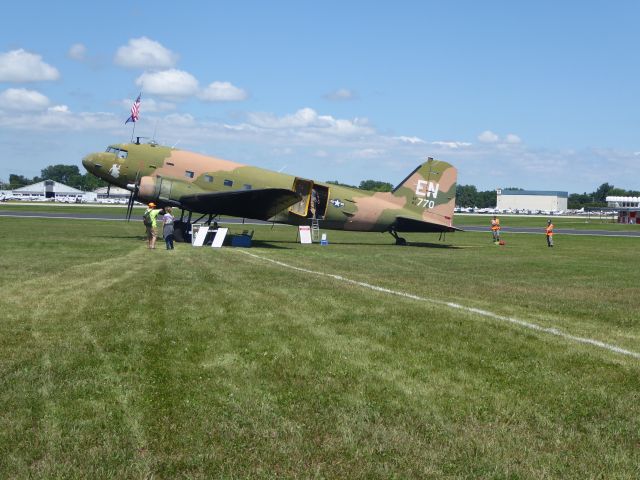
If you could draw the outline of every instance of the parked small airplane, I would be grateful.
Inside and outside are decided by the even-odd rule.
[[[390,232],[399,244],[407,243],[396,232],[447,232],[458,230],[453,225],[457,171],[451,164],[430,158],[412,172],[391,192],[373,192],[315,181],[164,146],[155,143],[141,144],[139,137],[136,143],[110,145],[105,152],[88,154],[81,162],[88,171],[109,183],[132,191],[127,214],[129,219],[134,201],[155,202],[159,207],[174,206],[183,210],[183,217],[177,227],[187,230],[193,213],[209,215],[209,223],[217,214],[296,225],[310,225],[315,219],[323,229]],[[184,221],[184,213],[188,211],[188,221]]]

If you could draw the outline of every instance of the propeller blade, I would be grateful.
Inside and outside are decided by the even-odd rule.
[[[127,206],[126,219],[129,223],[132,213],[135,192],[132,192],[129,198]]]
[[[129,222],[131,217],[135,199],[139,189],[139,177],[140,171],[138,170],[135,178],[133,191],[132,191],[128,201],[127,207],[126,218],[127,222]]]

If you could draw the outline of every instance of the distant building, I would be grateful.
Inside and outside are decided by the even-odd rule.
[[[18,188],[12,191],[13,196],[16,198],[43,200],[49,199],[54,200],[58,197],[69,197],[81,199],[86,192],[52,180],[43,180],[43,181],[30,185]]]
[[[96,194],[92,192],[86,192],[52,180],[46,180],[9,191],[4,191],[4,199],[31,201],[39,201],[74,202],[92,202],[96,201]]]
[[[110,187],[99,187],[93,191],[97,196],[98,200],[110,198],[117,199],[128,199],[131,194],[130,191],[120,187],[112,186]]]
[[[532,211],[536,210],[541,211],[562,211],[567,209],[568,201],[568,192],[558,191],[545,191],[517,190],[497,189],[497,204],[496,208],[499,210],[527,210]]]
[[[618,211],[618,223],[633,224],[637,224],[640,219],[640,197],[607,196],[606,200],[609,208],[612,208]]]

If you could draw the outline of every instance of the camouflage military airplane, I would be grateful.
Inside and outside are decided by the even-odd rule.
[[[105,152],[89,154],[81,161],[88,171],[111,184],[131,190],[129,217],[133,201],[154,202],[159,206],[175,206],[189,213],[189,223],[192,212],[212,216],[224,215],[296,225],[308,225],[316,218],[323,229],[390,232],[399,244],[407,243],[396,232],[447,232],[458,230],[453,225],[457,171],[451,164],[430,158],[412,172],[391,192],[373,192],[315,181],[151,143],[142,145],[139,140],[134,143],[110,145]]]

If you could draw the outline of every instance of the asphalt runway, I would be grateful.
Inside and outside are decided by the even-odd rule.
[[[87,214],[74,212],[75,213],[49,212],[36,212],[14,211],[6,209],[0,209],[0,217],[19,218],[68,219],[69,220],[91,220],[114,221],[126,221],[124,214],[92,213]],[[218,223],[242,224],[260,224],[271,225],[271,222],[256,220],[250,220],[244,221],[240,218],[226,218]],[[134,215],[131,219],[131,222],[141,221],[143,217]],[[198,219],[199,215],[194,214],[192,220]]]
[[[127,221],[122,214],[96,213],[90,213],[86,214],[80,213],[36,212],[28,212],[13,210],[2,208],[0,211],[0,217],[23,218],[41,218],[77,220]],[[579,235],[602,236],[625,237],[640,237],[640,229],[636,231],[593,230],[585,229],[560,229],[556,228],[554,232],[559,235]],[[527,227],[502,227],[501,233],[532,234],[544,235],[544,228]],[[269,222],[254,220],[244,221],[238,218],[226,218],[219,223],[242,224],[272,224]],[[463,226],[462,229],[466,231],[481,232],[491,233],[487,227],[483,226]],[[136,222],[139,218],[133,217],[131,221]]]
[[[640,230],[636,231],[622,231],[578,229],[560,229],[556,227],[554,230],[554,234],[563,235],[579,235],[602,236],[629,237],[640,237]],[[503,233],[534,234],[545,235],[545,228],[527,227],[502,227],[500,231]],[[464,226],[462,230],[478,232],[486,232],[489,236],[491,232],[488,227],[480,226]]]

